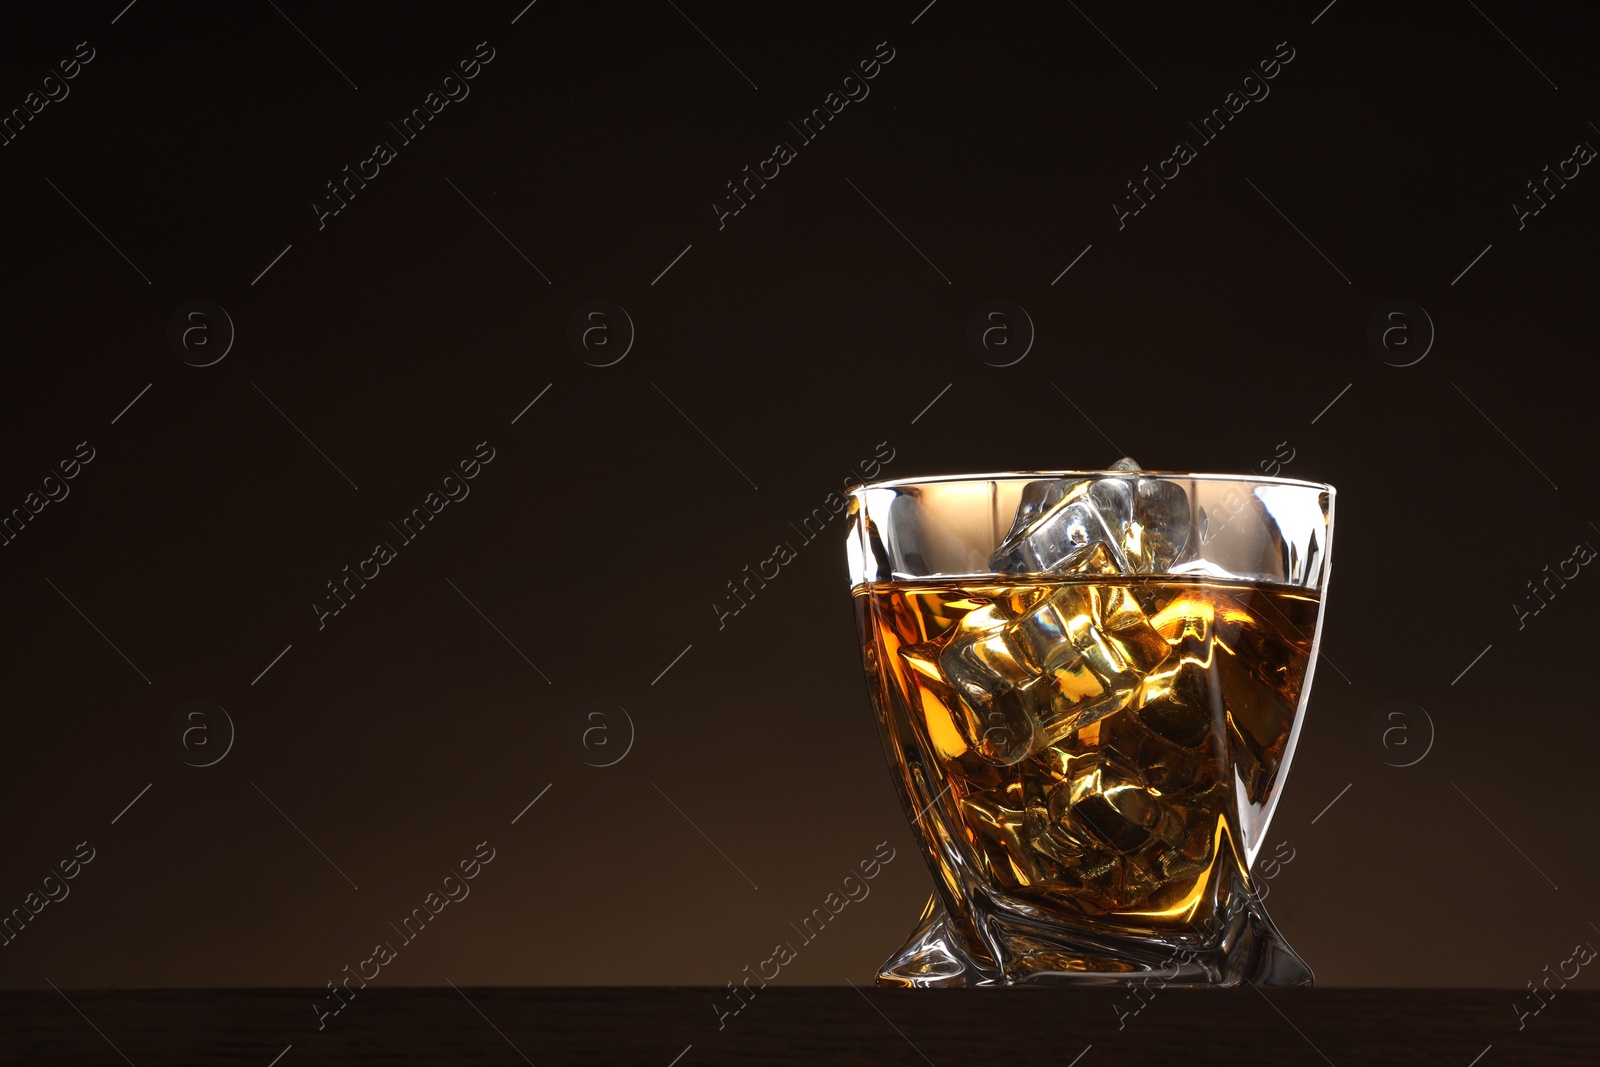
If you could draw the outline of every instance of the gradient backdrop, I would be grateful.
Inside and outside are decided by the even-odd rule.
[[[4,742],[0,746],[0,912],[22,907],[83,841],[94,859],[0,949],[0,986],[322,986],[359,961],[484,841],[495,858],[383,973],[381,984],[715,984],[739,978],[884,841],[896,857],[779,980],[862,984],[911,927],[931,884],[892,789],[862,683],[838,520],[809,544],[794,528],[886,444],[880,476],[1102,465],[1126,452],[1151,469],[1282,472],[1339,487],[1331,597],[1307,723],[1270,839],[1294,854],[1271,881],[1270,912],[1325,985],[1522,986],[1600,934],[1600,865],[1595,848],[1594,571],[1574,548],[1600,544],[1592,452],[1596,226],[1600,205],[1592,42],[1576,24],[1509,4],[1126,6],[572,4],[229,6],[113,1],[9,18],[0,44],[5,352],[0,384],[4,537]],[[787,540],[799,553],[739,614],[718,617],[728,585]],[[383,541],[395,554],[335,615],[328,586]],[[736,214],[727,187],[783,141],[795,154]],[[1196,154],[1139,206],[1126,188],[1183,140]],[[836,90],[855,95],[812,141],[792,128]],[[988,348],[968,344],[971,316],[990,300],[1010,303]],[[1210,143],[1191,128],[1236,91],[1253,95]],[[408,543],[389,525],[448,491],[457,495]],[[395,127],[438,90],[439,109],[408,142]],[[471,482],[445,479],[487,441]]]

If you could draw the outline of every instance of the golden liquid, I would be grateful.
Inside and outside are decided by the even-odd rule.
[[[1261,805],[1269,796],[1289,740],[1311,651],[1319,602],[1309,590],[1206,579],[1096,577],[1027,581],[1003,585],[877,583],[855,589],[868,674],[893,758],[926,833],[962,862],[937,857],[953,892],[968,865],[991,892],[1046,913],[1117,917],[1146,928],[1177,928],[1207,918],[1226,863],[1248,881],[1238,830],[1240,805]]]

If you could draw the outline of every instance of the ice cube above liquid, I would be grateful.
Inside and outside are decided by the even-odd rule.
[[[1124,457],[1107,469],[1127,473],[1112,477],[1039,479],[1024,486],[1012,526],[990,557],[990,568],[999,573],[1162,574],[1193,558],[1200,545],[1188,495],[1180,484],[1162,478],[1142,476],[1133,460]]]

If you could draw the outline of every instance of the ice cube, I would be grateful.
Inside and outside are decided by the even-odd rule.
[[[975,755],[991,765],[1008,766],[1128,705],[1139,691],[1142,673],[1163,662],[1169,647],[1128,590],[1072,583],[1031,596],[1001,598],[972,609],[940,640],[899,650],[913,674],[949,715],[929,724],[931,736],[949,720]]]
[[[1133,491],[1129,478],[1113,477],[1075,481],[1047,480],[1031,482],[1025,487],[1012,528],[990,556],[989,567],[999,573],[1065,573],[1124,574],[1132,573],[1121,545],[1123,533],[1132,515]]]
[[[1041,723],[1044,740],[1051,745],[1127,706],[1139,689],[1141,673],[1164,660],[1169,646],[1148,621],[1134,598],[1124,589],[1074,584],[1061,586],[1014,621],[1009,628],[1010,641],[1036,670],[1052,675],[1056,690]]]
[[[1089,841],[1119,853],[1129,853],[1156,839],[1170,846],[1182,845],[1189,832],[1186,819],[1161,794],[1147,787],[1139,770],[1121,755],[1103,748],[1072,762],[1072,776],[1057,786],[1049,796],[1051,815],[1072,838]]]
[[[1001,547],[1012,541],[1030,526],[1059,504],[1072,488],[1082,483],[1061,479],[1031,481],[1024,486],[1012,525],[1001,543]]]
[[[1161,879],[1168,883],[1191,884],[1212,862],[1217,830],[1215,815],[1204,815],[1205,805],[1199,805],[1189,821],[1189,832],[1181,846],[1152,849],[1156,854],[1150,857],[1150,864]]]
[[[1032,667],[1026,656],[1013,645],[1008,632],[1011,622],[1001,605],[987,604],[965,614],[936,654],[939,675],[958,693],[962,707],[959,725],[974,753],[988,762],[1006,767],[1023,759],[1035,749],[1039,720],[1053,700],[1054,678]]]
[[[1092,847],[1089,843],[1075,837],[1051,813],[1047,806],[1029,807],[1026,814],[1025,829],[1026,839],[1031,848],[1051,862],[1063,868],[1070,870],[1080,867],[1086,861]]]
[[[1140,698],[1131,715],[1145,729],[1179,746],[1196,749],[1203,745],[1221,718],[1222,698],[1218,679],[1212,668],[1216,648],[1210,640],[1186,633],[1172,649],[1166,661],[1145,677]]]
[[[1100,625],[1132,667],[1142,673],[1149,671],[1169,657],[1172,647],[1155,627],[1132,590],[1121,585],[1098,588]]]
[[[1160,477],[1104,476],[1078,480],[1049,479],[1030,482],[1025,486],[1010,530],[990,557],[990,568],[998,572],[1098,573],[1103,574],[1164,573],[1197,557],[1201,539],[1195,524],[1188,494],[1181,484]],[[1136,473],[1141,469],[1126,456],[1109,466],[1108,471]]]
[[[1217,782],[1225,760],[1221,742],[1208,732],[1197,746],[1181,745],[1149,729],[1130,711],[1108,718],[1100,727],[1101,746],[1139,767],[1143,782],[1163,796],[1187,801],[1198,792],[1208,789]]]
[[[1069,894],[1076,908],[1089,908],[1089,914],[1114,913],[1141,905],[1163,886],[1149,865],[1142,863],[1133,855],[1102,852],[1087,858],[1070,872],[1076,885]]]
[[[1065,585],[1051,591],[1048,595],[1017,618],[1010,626],[1017,644],[1039,671],[1052,671],[1079,657],[1074,634],[1098,622],[1096,587],[1089,585]]]
[[[1188,494],[1182,486],[1174,482],[1158,478],[1140,478],[1134,491],[1131,520],[1124,537],[1124,551],[1133,570],[1139,573],[1167,573],[1180,564],[1197,557],[1201,539],[1194,525]]]

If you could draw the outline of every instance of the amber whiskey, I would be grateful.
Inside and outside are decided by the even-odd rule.
[[[929,840],[945,840],[983,882],[1048,915],[1078,914],[1153,929],[1177,929],[1202,921],[1228,866],[1248,885],[1239,821],[1266,807],[1288,749],[1314,641],[1318,599],[1307,589],[1211,579],[1093,576],[984,584],[961,582],[876,583],[855,589],[867,639],[864,656],[884,728]],[[947,880],[963,874],[942,859]]]

